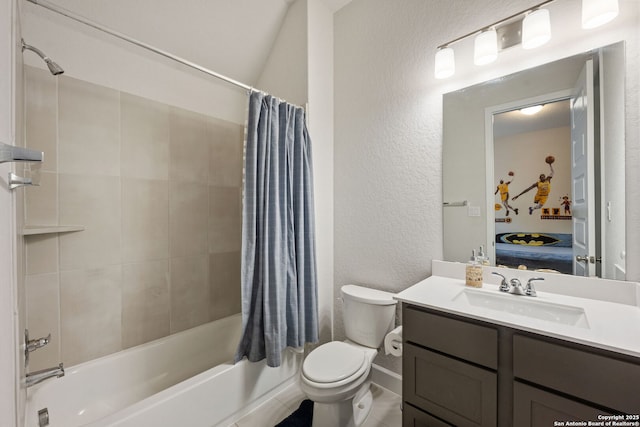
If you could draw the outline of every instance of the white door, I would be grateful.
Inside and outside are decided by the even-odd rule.
[[[576,83],[571,100],[571,115],[572,127],[571,131],[572,147],[572,193],[573,237],[573,274],[581,276],[595,276],[595,221],[594,164],[594,84],[593,61],[588,59]]]

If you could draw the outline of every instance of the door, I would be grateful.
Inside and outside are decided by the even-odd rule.
[[[572,180],[573,266],[573,275],[586,276],[595,276],[595,263],[596,259],[595,238],[594,151],[594,68],[592,60],[587,60],[577,81],[571,99]]]

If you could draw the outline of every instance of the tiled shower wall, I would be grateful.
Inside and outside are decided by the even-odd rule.
[[[43,70],[26,67],[26,146],[46,152],[39,187],[26,188],[26,225],[82,225],[85,231],[26,236],[26,274],[27,324],[32,338],[52,334],[52,343],[31,354],[30,370],[57,365],[60,361],[70,366],[240,312],[241,196],[243,129],[241,125],[205,116],[62,75],[56,78]]]

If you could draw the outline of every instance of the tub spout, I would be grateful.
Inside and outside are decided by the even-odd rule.
[[[64,363],[60,363],[57,367],[40,370],[26,375],[26,386],[30,387],[43,381],[50,378],[55,377],[59,378],[65,375],[63,364]]]

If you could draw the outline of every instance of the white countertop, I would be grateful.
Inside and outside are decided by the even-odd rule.
[[[490,268],[485,271],[483,288],[477,290],[467,287],[463,279],[457,274],[446,274],[451,277],[434,275],[410,287],[396,295],[395,299],[406,303],[415,305],[539,334],[629,355],[640,357],[640,307],[636,304],[613,302],[539,290],[543,288],[548,289],[550,283],[563,281],[564,275],[546,275],[545,286],[539,287],[536,281],[537,297],[513,295],[498,291],[498,284],[486,283],[490,280],[495,282],[500,280],[489,271],[499,271],[509,279],[517,275],[513,270],[498,270]],[[470,288],[476,293],[490,293],[516,299],[520,301],[537,300],[533,302],[549,303],[583,308],[588,325],[577,326],[538,319],[524,315],[511,313],[474,305],[460,304],[460,294]],[[434,267],[434,273],[451,272],[450,268]],[[633,288],[640,285],[634,283],[622,282]],[[454,271],[458,273],[461,267],[455,267]],[[575,282],[574,276],[567,279]],[[592,283],[594,279],[583,279]],[[580,294],[579,289],[571,293]]]

